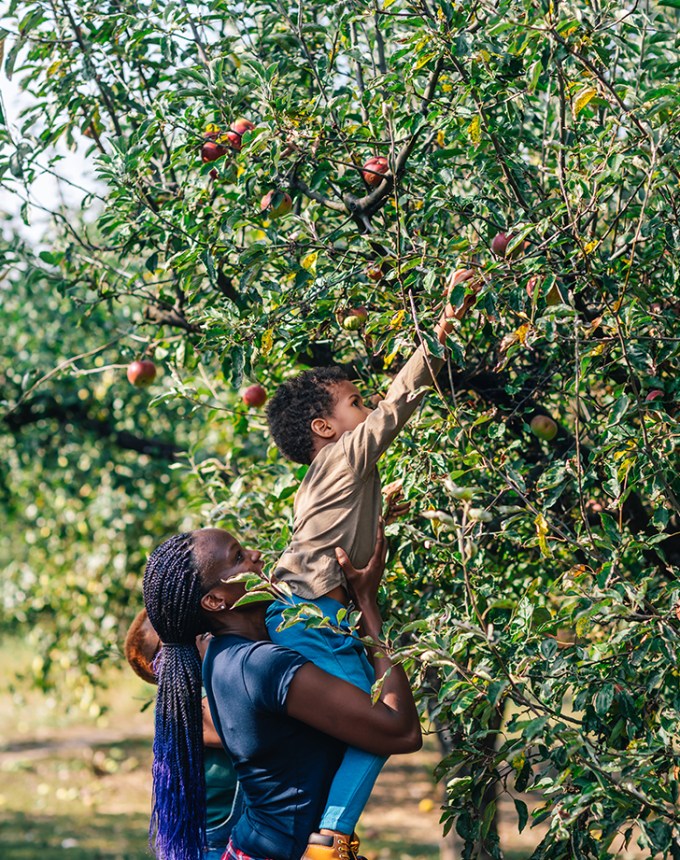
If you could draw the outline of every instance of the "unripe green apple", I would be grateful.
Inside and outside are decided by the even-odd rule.
[[[531,419],[530,428],[533,434],[538,438],[547,441],[554,439],[558,432],[558,427],[555,421],[547,415],[536,415]]]

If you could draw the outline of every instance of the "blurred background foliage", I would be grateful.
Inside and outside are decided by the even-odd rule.
[[[413,674],[422,703],[440,734],[447,798],[442,822],[461,837],[461,857],[502,857],[494,823],[497,797],[512,791],[521,831],[530,812],[518,794],[530,788],[542,798],[531,817],[551,824],[534,858],[604,857],[636,838],[650,856],[678,857],[679,715],[678,323],[679,5],[676,0],[623,4],[599,0],[311,2],[227,2],[12,2],[3,17],[4,71],[28,96],[18,121],[0,125],[0,181],[27,225],[37,212],[30,188],[46,171],[72,187],[80,182],[60,173],[60,147],[74,148],[97,177],[77,210],[55,202],[47,232],[39,243],[9,221],[2,242],[0,393],[2,401],[2,629],[35,637],[34,682],[69,687],[92,708],[102,660],[117,656],[123,631],[140,604],[139,583],[148,549],[174,530],[214,524],[232,528],[275,560],[288,539],[294,491],[305,470],[281,461],[269,441],[262,411],[245,406],[239,391],[256,382],[271,392],[282,378],[309,365],[338,363],[350,367],[367,395],[382,392],[415,343],[428,338],[451,269],[472,266],[481,287],[475,308],[450,339],[449,359],[434,393],[382,461],[383,481],[401,479],[412,508],[407,518],[390,527],[392,556],[385,590],[391,638]],[[124,378],[127,365],[139,357],[154,361],[160,374],[149,389],[137,390]],[[348,311],[363,305],[369,319],[354,331],[341,325]],[[360,167],[379,155],[390,169],[376,180]],[[292,201],[292,212],[278,216],[260,202],[271,190],[274,208]],[[227,132],[243,116],[255,126],[229,142]],[[530,422],[547,418],[553,439],[538,438]],[[200,151],[208,139],[224,151],[204,164]],[[498,233],[511,240],[499,254]]]

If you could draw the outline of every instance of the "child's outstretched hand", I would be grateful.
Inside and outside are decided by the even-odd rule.
[[[482,282],[476,277],[477,273],[472,269],[461,269],[453,271],[446,282],[446,304],[436,328],[435,333],[441,344],[445,343],[447,335],[453,330],[453,319],[461,320],[467,312],[475,303],[477,294],[481,288]],[[459,284],[472,279],[470,286],[472,292],[466,295],[460,305],[454,307],[449,300],[452,291]]]
[[[449,303],[449,298],[454,288],[459,284],[473,279],[476,273],[474,269],[459,269],[452,272],[447,281],[446,288],[446,293],[447,303],[445,309],[445,314],[447,318],[455,318],[461,321],[467,312],[475,303],[477,294],[481,288],[482,284],[480,280],[475,280],[469,285],[473,292],[465,296],[461,304],[455,307]]]
[[[411,507],[411,502],[403,498],[403,483],[400,478],[383,487],[382,492],[385,504],[383,516],[385,525],[389,525],[396,521],[397,518],[409,512]]]
[[[387,544],[384,531],[384,525],[381,519],[378,530],[374,551],[366,566],[360,569],[356,569],[343,549],[339,547],[335,548],[336,557],[345,575],[350,590],[359,610],[367,606],[375,603],[378,589],[384,570],[387,551]]]

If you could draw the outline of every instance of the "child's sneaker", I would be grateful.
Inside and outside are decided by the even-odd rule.
[[[366,860],[356,853],[359,847],[359,840],[354,833],[349,839],[337,834],[333,835],[317,833],[312,833],[309,838],[307,847],[300,860]]]

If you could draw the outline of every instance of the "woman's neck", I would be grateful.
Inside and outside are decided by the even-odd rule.
[[[266,626],[264,612],[259,608],[249,610],[227,610],[219,615],[215,622],[212,632],[216,636],[230,634],[239,636],[257,641],[270,639]]]

